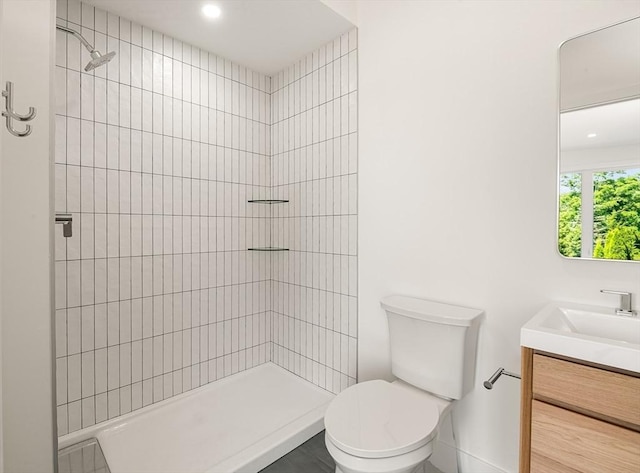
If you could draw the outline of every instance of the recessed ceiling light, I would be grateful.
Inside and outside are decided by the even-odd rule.
[[[597,134],[595,133],[590,133],[586,136],[589,138],[593,138],[597,136]]]
[[[205,17],[210,18],[217,18],[221,16],[221,9],[217,5],[209,4],[205,4],[202,8],[202,12]]]

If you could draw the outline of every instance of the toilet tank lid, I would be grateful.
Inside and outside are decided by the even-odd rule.
[[[392,295],[383,298],[380,303],[386,311],[391,312],[412,318],[446,325],[469,326],[483,314],[483,310],[444,303],[430,300],[398,295]]]

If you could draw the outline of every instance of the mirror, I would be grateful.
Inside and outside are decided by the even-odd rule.
[[[559,57],[560,104],[559,122],[558,247],[560,254],[567,257],[640,261],[640,17],[568,40],[560,46]]]

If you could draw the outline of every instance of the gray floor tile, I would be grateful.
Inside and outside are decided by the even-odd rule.
[[[324,441],[324,430],[264,469],[259,473],[333,473],[335,470],[335,463],[326,449]]]
[[[326,432],[322,431],[286,455],[259,472],[260,473],[335,473],[335,463],[326,448],[324,437]],[[415,473],[443,473],[438,469],[427,462]]]

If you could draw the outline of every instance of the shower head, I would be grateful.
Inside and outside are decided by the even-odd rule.
[[[56,28],[69,34],[71,34],[80,40],[80,41],[89,52],[92,58],[90,62],[86,65],[84,70],[88,72],[100,66],[109,62],[115,56],[116,52],[110,52],[104,55],[103,55],[92,46],[81,34],[74,30],[60,25],[56,25]]]
[[[115,56],[116,52],[110,52],[102,56],[98,51],[95,50],[90,52],[92,59],[85,67],[84,71],[89,72],[98,67],[109,62]]]

